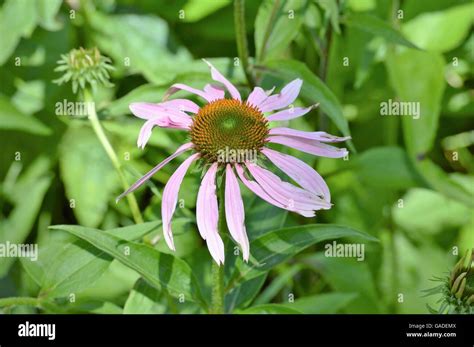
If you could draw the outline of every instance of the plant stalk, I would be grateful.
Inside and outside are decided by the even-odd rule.
[[[214,261],[212,261],[212,295],[211,302],[210,313],[217,314],[221,314],[225,313],[225,308],[224,299],[225,295],[224,280],[224,264],[219,265]],[[225,218],[224,196],[225,194],[225,183],[224,177],[219,188],[219,215],[218,230],[219,234],[223,234],[227,228]]]
[[[240,61],[242,62],[242,66],[249,86],[252,90],[255,85],[255,80],[253,75],[250,69],[249,62],[249,58],[247,38],[246,34],[245,13],[245,0],[234,0],[234,21],[236,36],[237,49]]]
[[[125,191],[129,187],[128,183],[122,170],[122,167],[117,155],[114,150],[103,129],[98,118],[95,108],[95,106],[89,107],[89,116],[88,118],[97,137],[101,143],[112,163],[119,176],[119,178]],[[127,200],[134,220],[136,224],[143,223],[143,218],[139,209],[137,201],[133,193],[127,194]],[[84,101],[92,103],[90,105],[95,105],[92,95],[88,89],[84,89]]]

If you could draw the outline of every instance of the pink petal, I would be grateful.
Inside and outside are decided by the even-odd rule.
[[[197,95],[209,102],[212,101],[212,95],[210,95],[204,91],[188,86],[184,84],[176,83],[178,84],[173,84],[164,95],[163,100],[167,100],[170,96],[181,90],[185,90],[186,91]]]
[[[162,104],[142,103],[133,103],[129,105],[129,107],[132,113],[136,116],[143,119],[149,120],[153,120],[155,125],[166,127],[173,127],[183,129],[187,129],[192,123],[192,118],[184,112],[172,107],[168,108]]]
[[[218,265],[223,264],[224,262],[224,245],[218,231],[218,206],[216,192],[216,186],[215,182],[217,169],[217,163],[213,163],[206,173],[201,183],[198,194],[196,209],[196,215],[198,228],[201,235],[206,242],[211,255]]]
[[[208,84],[204,87],[204,91],[213,99],[210,101],[214,101],[219,99],[223,99],[225,97],[225,93],[222,89],[217,87],[210,84]]]
[[[190,149],[194,146],[192,143],[186,143],[181,146],[170,156],[164,160],[160,163],[138,180],[128,189],[116,198],[116,203],[125,196],[130,193],[134,191],[142,185],[147,181],[157,172],[169,162],[176,157],[182,153]]]
[[[254,105],[252,106],[258,107],[262,101],[263,102],[266,98],[267,100],[268,96],[263,89],[259,87],[255,87],[251,93],[250,94],[247,100],[247,104]]]
[[[312,193],[281,180],[277,175],[252,163],[247,163],[246,166],[252,175],[264,190],[276,200],[285,206],[293,208],[297,210],[309,210],[330,209],[331,204]]]
[[[227,225],[230,232],[235,241],[241,246],[244,260],[248,262],[249,256],[249,242],[246,231],[245,222],[245,215],[243,203],[237,178],[236,178],[231,165],[227,164],[226,170],[225,191],[225,209]]]
[[[153,121],[147,120],[141,128],[140,131],[137,141],[137,146],[143,150],[145,146],[151,136],[152,132],[152,128],[156,125],[156,121]]]
[[[262,199],[275,206],[284,209],[295,212],[305,217],[314,217],[315,215],[314,210],[298,210],[293,207],[286,206],[267,193],[257,182],[248,180],[245,176],[242,168],[239,164],[235,164],[236,169],[239,177],[246,187],[253,192]]]
[[[303,81],[300,79],[296,79],[286,85],[279,94],[269,96],[259,107],[262,112],[267,112],[279,109],[286,107],[296,100],[300,91]]]
[[[231,95],[233,99],[241,100],[241,97],[239,92],[236,87],[219,72],[211,63],[204,59],[202,60],[210,67],[211,71],[211,77],[216,81],[223,83]]]
[[[309,132],[283,127],[278,127],[270,129],[269,134],[272,135],[280,135],[294,137],[304,139],[313,140],[321,142],[330,142],[332,143],[345,141],[352,138],[350,136],[346,137],[338,137],[321,131],[317,132]]]
[[[165,101],[159,104],[165,108],[172,108],[178,111],[189,112],[194,113],[194,114],[198,113],[200,108],[197,104],[192,101],[185,99],[172,99],[174,100]]]
[[[311,154],[324,157],[335,158],[341,158],[346,156],[349,152],[344,148],[339,148],[331,146],[315,141],[293,137],[285,136],[271,136],[268,138],[268,142],[281,144]]]
[[[303,188],[319,196],[322,196],[325,201],[330,202],[330,192],[328,187],[324,180],[314,169],[304,162],[292,156],[281,153],[265,147],[262,152],[270,161],[296,182]]]
[[[199,153],[195,153],[185,160],[178,168],[169,179],[164,189],[162,197],[162,216],[163,232],[165,240],[168,246],[171,250],[175,250],[175,249],[171,227],[171,220],[175,210],[178,199],[178,195],[180,186],[185,175],[189,167],[193,161],[199,157]]]
[[[320,104],[316,104],[305,108],[301,107],[295,107],[283,110],[270,115],[266,118],[270,121],[281,121],[293,119],[304,115],[311,111],[311,110],[319,105]]]

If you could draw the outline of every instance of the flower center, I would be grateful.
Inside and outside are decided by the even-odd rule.
[[[262,148],[268,135],[268,128],[267,121],[263,114],[256,108],[240,101],[232,99],[221,99],[209,103],[200,109],[198,113],[194,118],[190,132],[191,140],[197,150],[203,157],[212,162],[219,161],[222,155],[227,156],[231,162],[241,162],[248,159],[249,154],[251,156]],[[234,156],[232,154],[242,154]]]

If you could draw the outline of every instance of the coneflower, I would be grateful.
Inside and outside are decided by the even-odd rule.
[[[314,217],[317,210],[331,208],[329,189],[322,177],[311,167],[295,157],[267,148],[268,143],[280,144],[314,155],[339,159],[347,155],[347,150],[325,144],[345,141],[350,137],[338,137],[322,132],[306,132],[284,127],[269,128],[269,121],[287,121],[304,115],[317,105],[306,107],[289,107],[298,97],[303,81],[297,78],[288,84],[277,95],[256,86],[244,102],[239,92],[210,62],[204,61],[209,65],[212,78],[226,88],[231,98],[226,98],[224,89],[219,85],[207,84],[202,91],[183,84],[173,84],[165,95],[164,101],[158,104],[144,103],[131,103],[130,109],[134,115],[145,120],[137,141],[139,147],[144,148],[155,126],[180,129],[188,132],[190,141],[181,146],[171,155],[151,170],[118,197],[116,201],[137,189],[174,158],[187,151],[193,152],[175,171],[165,186],[162,199],[162,217],[164,238],[170,249],[175,250],[171,226],[171,220],[177,204],[179,188],[188,169],[194,161],[201,160],[207,170],[202,180],[197,197],[196,214],[198,229],[202,237],[206,242],[211,255],[218,265],[224,263],[224,245],[218,230],[218,201],[216,191],[216,180],[219,175],[224,175],[222,182],[225,186],[224,198],[225,216],[229,232],[242,251],[244,260],[248,261],[250,255],[249,242],[246,231],[244,207],[240,192],[239,181],[258,196],[273,205],[299,214],[305,217]],[[276,175],[258,164],[265,157],[300,186],[283,181]],[[195,94],[207,102],[202,108],[190,100],[182,99],[167,100],[169,96],[181,90]]]

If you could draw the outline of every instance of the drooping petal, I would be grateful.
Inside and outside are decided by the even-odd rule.
[[[304,139],[313,140],[321,142],[327,142],[332,143],[345,141],[351,139],[351,136],[343,137],[338,137],[321,131],[315,132],[310,132],[302,131],[290,128],[282,127],[277,127],[269,130],[269,135],[278,135],[294,137]]]
[[[262,112],[268,112],[286,107],[295,101],[299,94],[303,81],[300,79],[295,79],[284,87],[279,94],[269,96],[259,107]]]
[[[204,59],[202,60],[210,67],[212,79],[219,82],[223,84],[229,92],[233,99],[241,100],[241,97],[239,92],[236,87],[219,72],[210,62]]]
[[[213,99],[211,101],[222,99],[225,97],[225,93],[224,90],[216,86],[209,84],[208,84],[204,87],[204,91]]]
[[[116,198],[116,203],[125,196],[130,193],[134,191],[142,185],[147,181],[157,172],[168,163],[173,159],[182,153],[190,149],[194,146],[192,143],[186,143],[179,147],[172,155],[168,157],[138,180],[128,189]]]
[[[148,120],[142,126],[140,130],[139,135],[137,141],[137,146],[142,149],[143,149],[151,136],[152,132],[152,128],[157,124],[155,123],[157,122]]]
[[[209,102],[212,101],[212,95],[210,95],[204,91],[185,85],[185,84],[178,83],[172,85],[165,94],[163,98],[165,102],[169,97],[170,96],[181,90],[185,90],[186,91],[197,95]]]
[[[172,127],[176,128],[185,129],[189,128],[192,123],[192,118],[184,112],[174,108],[167,108],[161,104],[143,103],[133,103],[129,105],[129,107],[132,113],[137,117],[151,121],[155,125],[163,127]]]
[[[248,180],[245,176],[243,169],[239,164],[235,164],[236,169],[239,177],[246,187],[253,192],[262,199],[275,206],[283,209],[295,212],[305,217],[314,217],[315,215],[314,210],[298,210],[293,207],[295,206],[287,206],[281,203],[269,194],[255,181]]]
[[[187,109],[192,105],[181,101],[174,103],[170,103],[171,101],[167,102],[157,104],[142,102],[131,103],[129,106],[130,111],[136,116],[146,120],[154,118],[166,117],[170,114],[180,116],[185,119],[191,119],[191,117],[182,111],[187,111],[178,109],[178,104]],[[198,106],[197,111],[200,110]],[[173,102],[178,100],[172,100]],[[193,104],[197,107],[193,102]]]
[[[319,196],[322,196],[325,201],[330,202],[330,192],[328,187],[324,180],[314,169],[304,162],[295,157],[278,152],[268,148],[263,148],[262,152],[270,161],[296,182],[303,188]]]
[[[300,117],[306,114],[312,110],[312,109],[317,107],[320,104],[316,104],[311,106],[303,108],[304,107],[295,107],[283,110],[270,115],[266,118],[270,121],[283,121],[292,119]]]
[[[186,159],[178,168],[169,179],[164,189],[162,197],[162,218],[163,232],[165,240],[168,246],[171,250],[175,250],[175,249],[171,227],[171,220],[175,210],[178,199],[178,195],[180,186],[187,171],[192,162],[198,158],[200,154],[196,153]]]
[[[347,149],[343,148],[339,148],[327,145],[317,141],[298,138],[294,137],[286,136],[271,136],[268,138],[268,142],[281,144],[304,152],[315,155],[324,157],[335,158],[340,158],[345,157],[348,153]]]
[[[229,231],[236,242],[241,246],[244,260],[249,261],[249,242],[246,231],[245,222],[245,215],[243,203],[237,178],[236,178],[231,165],[227,164],[226,170],[225,189],[225,211],[227,224]]]
[[[169,108],[173,108],[176,110],[186,112],[190,112],[195,114],[199,112],[200,107],[197,104],[190,100],[184,99],[175,99],[171,100],[165,101],[159,104],[160,105],[168,109]]]
[[[252,175],[264,190],[271,196],[285,206],[292,207],[297,210],[309,210],[330,209],[331,204],[312,193],[281,180],[277,175],[252,163],[247,163],[246,166]]]
[[[211,255],[218,265],[223,264],[224,262],[224,244],[218,232],[218,206],[216,192],[216,183],[215,183],[217,167],[217,163],[213,163],[206,173],[201,183],[198,194],[196,208],[196,216],[198,228],[201,235],[206,242]]]

